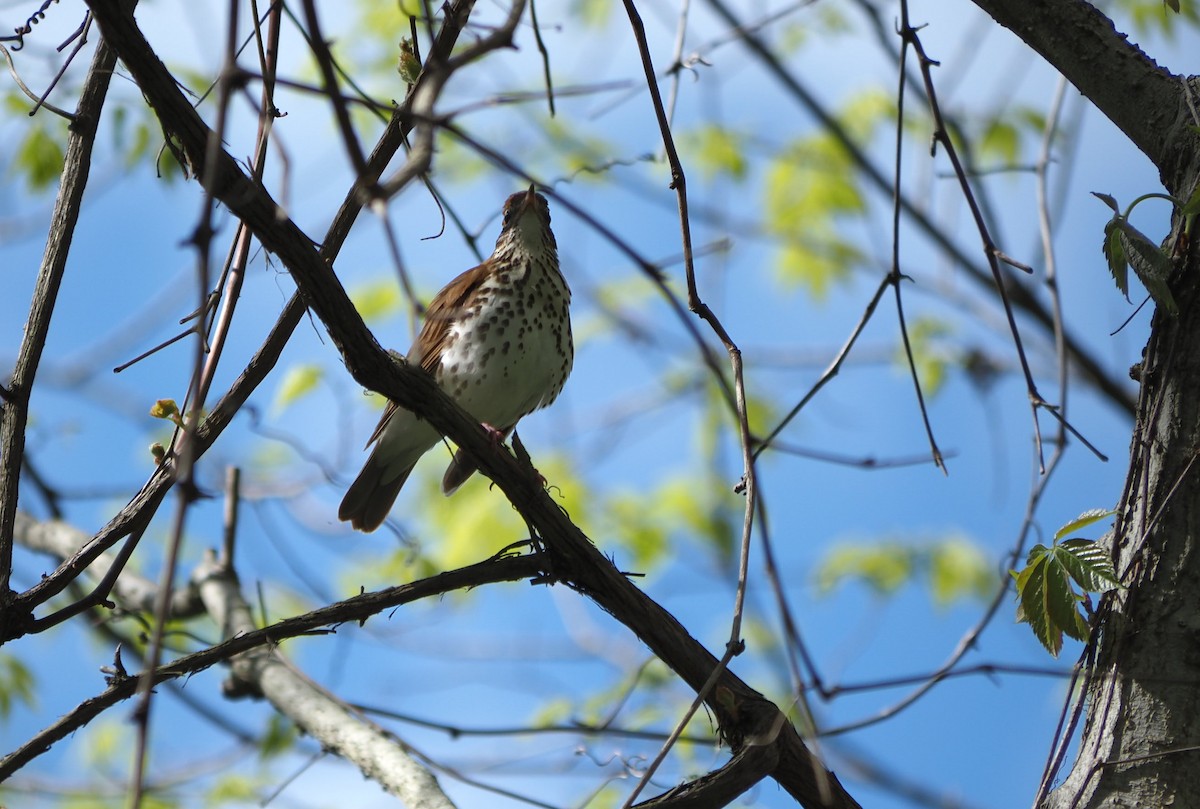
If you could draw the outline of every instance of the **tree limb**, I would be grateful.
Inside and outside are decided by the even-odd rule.
[[[355,380],[427,419],[432,426],[455,441],[501,489],[544,540],[553,557],[552,569],[603,607],[633,631],[695,690],[700,690],[718,660],[686,632],[676,619],[633,585],[589,541],[548,494],[536,470],[495,445],[481,425],[443,393],[431,376],[407,363],[395,361],[372,337],[338,280],[294,222],[287,218],[261,185],[251,182],[225,150],[216,150],[214,165],[206,165],[210,132],[145,39],[132,16],[101,0],[88,0],[96,18],[196,175],[211,183],[208,190],[254,231],[260,242],[288,267],[308,305],[320,316]],[[735,755],[749,740],[761,737],[782,714],[779,708],[727,670],[706,701]],[[781,761],[793,765],[781,785],[806,807],[857,807],[857,803],[807,749],[794,726],[785,720],[773,742],[779,749]]]
[[[1085,0],[972,0],[978,6],[1031,47],[1067,79],[1135,144],[1158,169],[1169,188],[1169,164],[1174,163],[1182,126],[1190,123],[1177,78],[1152,60],[1122,33],[1118,32],[1110,18]]]
[[[261,695],[281,714],[289,718],[304,732],[320,742],[323,750],[329,750],[359,767],[365,776],[378,783],[412,809],[453,809],[453,804],[441,789],[435,776],[412,756],[401,741],[330,694],[295,668],[272,646],[261,646],[232,658],[232,678],[227,682],[226,693]],[[239,589],[236,576],[210,553],[194,573],[200,595],[209,613],[220,628],[222,637],[229,638],[254,631],[256,627],[249,607]]]
[[[95,51],[70,129],[59,191],[53,210],[43,258],[32,299],[23,339],[7,391],[0,418],[0,613],[11,599],[9,585],[12,563],[12,540],[30,397],[63,276],[90,171],[92,150],[101,112],[116,61],[118,52],[102,37]]]

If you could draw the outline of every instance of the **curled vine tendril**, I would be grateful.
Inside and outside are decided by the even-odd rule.
[[[32,32],[34,26],[45,18],[47,9],[53,4],[57,4],[60,0],[45,0],[39,8],[33,14],[28,17],[26,21],[21,27],[14,29],[15,35],[0,37],[0,41],[11,41],[17,43],[10,49],[15,52],[21,50],[24,46],[24,37]]]

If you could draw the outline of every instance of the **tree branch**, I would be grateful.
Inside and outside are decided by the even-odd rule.
[[[973,0],[974,3],[1041,55],[1105,115],[1154,163],[1169,188],[1170,165],[1175,162],[1183,127],[1190,122],[1177,79],[1116,30],[1112,21],[1092,4],[1081,0]]]
[[[118,52],[102,38],[93,57],[70,130],[60,186],[53,211],[44,254],[31,303],[23,340],[7,391],[0,421],[0,613],[10,600],[9,584],[12,562],[12,540],[30,397],[65,268],[90,171],[92,147]]]
[[[542,538],[553,556],[552,570],[624,623],[695,690],[700,690],[718,661],[668,612],[631,584],[589,541],[548,494],[538,472],[495,444],[480,424],[444,394],[430,375],[385,353],[371,335],[338,280],[295,223],[286,217],[261,185],[252,182],[225,151],[217,150],[212,167],[206,164],[209,131],[138,28],[132,16],[101,0],[88,0],[96,19],[192,168],[194,175],[212,183],[208,190],[254,231],[260,242],[287,266],[309,306],[320,316],[355,380],[427,419],[435,429],[454,440],[500,488]],[[775,726],[780,709],[726,669],[706,701],[734,754]],[[859,806],[805,746],[792,723],[785,721],[772,742],[790,765],[779,784],[807,807],[854,807]]]
[[[319,741],[323,750],[329,750],[358,766],[365,776],[379,783],[385,790],[401,799],[405,806],[426,809],[453,809],[453,804],[441,789],[434,775],[414,759],[402,742],[379,726],[334,697],[291,665],[274,646],[262,646],[233,657],[231,678],[226,683],[226,694],[262,696],[281,714],[288,717],[304,732]],[[193,576],[207,610],[219,627],[224,639],[255,631],[256,627],[249,607],[239,589],[236,575],[210,552]]]

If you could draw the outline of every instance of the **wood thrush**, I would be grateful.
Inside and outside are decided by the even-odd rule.
[[[573,365],[573,343],[569,316],[570,290],[560,271],[547,200],[531,185],[527,191],[510,196],[504,204],[502,228],[492,255],[482,263],[456,277],[433,298],[421,330],[406,358],[434,376],[441,388],[502,441],[522,417],[553,402],[560,393]],[[385,520],[399,492],[421,456],[438,443],[442,436],[427,422],[390,401],[367,445],[375,445],[360,474],[348,489],[337,516],[361,531],[373,531]],[[441,483],[444,494],[452,494],[477,468],[461,449],[454,456]]]

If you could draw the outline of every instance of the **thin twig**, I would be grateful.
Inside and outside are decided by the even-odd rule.
[[[675,145],[670,122],[663,104],[642,20],[632,0],[623,1],[636,41],[646,82],[671,174],[670,187],[675,190],[678,202],[681,241],[688,294],[688,308],[709,326],[727,350],[733,378],[735,411],[743,463],[741,487],[746,499],[739,549],[738,577],[729,637],[724,654],[673,731],[626,800],[624,806],[629,807],[648,783],[694,714],[709,697],[712,689],[731,659],[744,650],[741,629],[746,592],[751,541],[758,500],[757,480],[748,419],[741,352],[717,317],[700,297],[696,283],[685,173]],[[716,379],[724,382],[724,374],[716,370]]]
[[[10,75],[20,90],[38,106],[29,112],[30,117],[35,113],[37,108],[42,108],[69,121],[74,121],[74,115],[39,98],[24,82],[17,71],[9,49],[0,43],[0,53],[4,56],[9,68]]]
[[[336,121],[356,176],[363,176],[365,169],[365,158],[351,121],[347,107],[339,89],[328,42],[323,38],[314,0],[302,0],[309,36],[310,47],[321,73],[326,93],[332,103]]]
[[[197,339],[193,348],[193,371],[182,428],[176,431],[174,455],[178,465],[178,499],[160,581],[160,592],[146,657],[148,675],[140,678],[138,704],[134,711],[137,739],[131,778],[130,808],[139,809],[144,794],[153,701],[153,672],[161,659],[165,629],[170,616],[170,604],[189,511],[197,498],[195,475],[196,448],[192,436],[203,418],[204,406],[222,351],[237,301],[242,277],[241,269],[235,260],[228,279],[229,288],[223,300],[222,313],[209,342],[207,325],[203,316],[196,319]],[[199,220],[191,240],[196,252],[196,280],[200,308],[208,306],[211,286],[209,261],[212,243],[215,200],[210,190],[214,185],[212,175],[217,169],[216,156],[222,148],[229,116],[229,107],[237,78],[237,66],[239,6],[237,0],[230,0],[223,63],[219,81],[216,122],[209,136],[201,180],[204,190]],[[238,228],[247,253],[250,236],[248,229]],[[266,152],[266,140],[259,140],[259,152]],[[263,118],[274,120],[260,113],[260,131]]]
[[[62,280],[89,175],[93,145],[105,98],[118,55],[102,39],[95,52],[81,92],[64,159],[62,178],[51,219],[54,225],[48,238],[31,301],[22,342],[8,383],[4,416],[0,421],[0,603],[8,605],[12,558],[12,540],[20,473],[24,453],[29,404]]]
[[[964,199],[971,213],[983,245],[983,250],[1005,313],[1013,343],[1025,381],[1031,409],[1035,442],[1038,447],[1041,470],[1045,473],[1045,462],[1041,452],[1042,438],[1038,415],[1038,410],[1046,410],[1102,460],[1107,458],[1075,431],[1064,416],[1039,394],[1026,356],[1008,290],[1008,282],[1001,270],[997,257],[998,253],[973,192],[970,181],[959,158],[957,150],[945,127],[933,82],[931,69],[936,63],[926,55],[917,30],[908,23],[906,0],[901,1],[902,20],[899,33],[903,41],[908,42],[917,54],[934,125],[933,139],[935,144],[941,145],[957,176]]]
[[[537,48],[542,58],[544,79],[546,87],[545,92],[550,116],[555,117],[554,89],[553,84],[548,50],[543,40],[537,16],[535,0],[529,0],[531,22]]]
[[[907,58],[908,39],[902,36],[899,59],[894,162],[891,269],[888,277],[893,289],[897,316],[903,347],[919,409],[934,463],[944,474],[948,474],[944,459],[936,442],[925,401],[907,327],[903,304],[902,289],[903,276],[900,269],[901,203],[904,110],[907,82]],[[901,27],[908,30],[907,4],[901,0]]]

